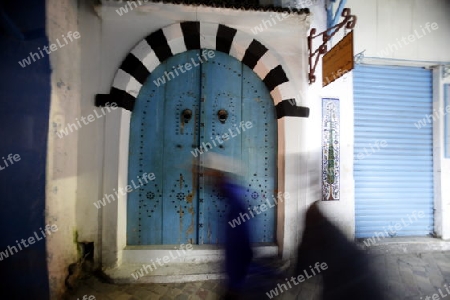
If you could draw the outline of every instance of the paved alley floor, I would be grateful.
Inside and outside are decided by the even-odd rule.
[[[450,251],[444,251],[415,254],[371,254],[376,271],[382,279],[385,296],[386,300],[403,300],[417,299],[432,300],[440,299],[450,300]],[[166,300],[173,299],[178,300],[197,299],[206,300],[219,299],[223,290],[221,281],[210,281],[183,283],[163,284],[111,284],[102,282],[95,277],[91,276],[80,281],[78,288],[70,293],[67,299],[82,299],[86,295],[85,299],[108,300]],[[273,298],[274,299],[292,299],[311,300],[320,299],[321,287],[321,280],[320,276],[315,276]],[[274,287],[263,284],[258,288],[261,293],[258,299],[270,299],[264,294]]]

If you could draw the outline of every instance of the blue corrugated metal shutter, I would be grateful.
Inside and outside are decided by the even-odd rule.
[[[407,67],[357,66],[354,71],[354,97],[355,137],[354,158],[356,237],[386,236],[424,236],[433,232],[433,149],[432,122],[426,122],[417,129],[417,123],[432,114],[432,76],[431,71],[420,68]],[[414,217],[414,213],[423,212],[423,217]]]

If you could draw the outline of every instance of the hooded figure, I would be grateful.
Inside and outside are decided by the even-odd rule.
[[[240,217],[240,213],[247,212],[243,198],[245,190],[241,185],[237,184],[233,178],[235,174],[239,175],[242,169],[241,164],[229,158],[210,152],[206,154],[202,165],[205,169],[203,173],[219,188],[221,193],[226,199],[229,209],[227,216],[227,223],[225,227],[225,269],[228,279],[228,290],[225,299],[237,299],[238,295],[242,293],[244,284],[253,255],[250,243],[250,237],[249,222],[244,222],[233,228],[227,224]]]
[[[318,200],[309,207],[306,213],[305,222],[305,227],[300,245],[298,251],[297,274],[301,274],[304,270],[309,270],[309,266],[313,265],[317,262],[327,264],[329,268],[321,273],[323,277],[323,300],[346,300],[351,299],[380,300],[384,299],[380,287],[377,276],[374,273],[371,268],[368,255],[357,247],[353,242],[349,241],[343,232],[336,226],[322,213],[318,207]]]

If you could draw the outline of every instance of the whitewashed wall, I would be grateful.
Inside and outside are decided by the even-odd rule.
[[[308,198],[307,203],[309,204],[321,198],[321,185],[320,180],[322,156],[321,144],[322,120],[322,98],[338,98],[340,101],[340,117],[341,121],[340,144],[340,164],[341,168],[340,187],[341,189],[339,201],[322,202],[320,206],[323,210],[349,237],[353,237],[355,229],[354,198],[353,161],[353,90],[352,77],[349,73],[322,89],[322,65],[320,60],[315,72],[316,78],[316,82],[310,85],[308,91],[308,104],[311,109],[311,113],[308,126],[308,134],[306,139],[308,146],[308,171],[309,175],[308,184]],[[325,30],[327,21],[324,0],[319,0],[316,4],[310,7],[311,13],[311,28],[317,28],[317,34]],[[313,49],[315,50],[322,42],[322,37],[318,37],[314,40]],[[328,50],[340,39],[334,37],[333,44],[328,45]]]
[[[348,0],[346,7],[351,8],[352,14],[357,16],[357,24],[354,33],[354,54],[364,52],[364,57],[363,63],[386,65],[420,66],[434,68],[438,65],[450,64],[450,39],[450,20],[448,16],[450,12],[450,2],[443,0],[420,1],[400,0],[372,0],[368,1]],[[353,73],[347,74],[325,88],[321,88],[321,64],[316,71],[318,82],[310,86],[308,99],[311,110],[311,121],[315,123],[311,128],[308,140],[316,147],[320,147],[320,101],[322,97],[338,97],[341,102],[341,201],[333,203],[321,203],[324,209],[350,236],[354,236],[355,227],[354,204],[353,151],[354,144],[353,116]],[[443,118],[435,124],[435,138],[434,156],[435,164],[435,206],[437,210],[435,218],[435,229],[439,236],[450,238],[450,198],[450,193],[445,182],[450,182],[450,160],[443,157]],[[326,16],[322,4],[311,7],[312,15],[312,27],[317,27],[319,32],[324,31],[326,24]],[[443,107],[442,83],[450,80],[442,78],[440,71],[435,71],[434,91],[435,95],[435,107]],[[329,49],[339,41],[341,35],[337,35],[329,45]],[[316,168],[318,157],[309,164],[310,169]],[[307,201],[313,201],[312,196]],[[311,153],[316,152],[311,148]]]
[[[325,88],[321,87],[321,64],[317,68],[317,83],[305,87],[307,75],[306,53],[297,54],[306,41],[306,33],[299,28],[292,33],[293,26],[301,21],[294,16],[266,30],[255,37],[279,52],[281,61],[288,71],[288,76],[299,90],[299,104],[312,108],[310,118],[306,119],[286,118],[286,134],[283,138],[289,141],[285,155],[299,158],[288,165],[280,163],[279,167],[286,175],[287,184],[295,193],[297,214],[301,217],[308,204],[320,198],[320,193],[321,101],[321,97],[338,97],[341,101],[341,201],[322,203],[322,207],[345,231],[349,236],[353,236],[355,231],[354,218],[353,137],[353,80],[351,72]],[[79,18],[81,38],[82,100],[80,104],[80,114],[90,114],[95,108],[93,104],[95,93],[108,93],[115,73],[126,54],[144,37],[155,30],[176,22],[188,20],[222,23],[251,34],[249,28],[259,25],[268,16],[264,13],[254,11],[251,18],[241,18],[239,14],[229,10],[218,11],[212,8],[204,8],[201,12],[176,5],[166,5],[166,9],[149,4],[120,17],[115,11],[118,7],[98,7],[95,11],[92,5],[83,2],[80,7]],[[440,28],[411,43],[410,47],[403,47],[387,56],[387,58],[410,60],[401,64],[416,65],[417,61],[450,61],[448,49],[448,36],[450,25],[445,13],[449,11],[449,3],[442,0],[433,0],[431,6],[419,1],[358,1],[350,0],[347,5],[358,18],[355,34],[355,53],[365,50],[365,57],[372,57],[393,43],[429,22],[436,22]],[[101,224],[102,211],[95,208],[93,202],[100,199],[105,187],[102,168],[111,163],[104,155],[104,129],[107,124],[105,119],[100,119],[79,131],[78,158],[78,171],[77,222],[80,241],[94,241],[97,246],[96,257],[98,262],[101,240],[99,232],[109,224]],[[310,5],[312,26],[321,31],[326,28],[326,15],[323,0],[319,0]],[[447,160],[442,161],[442,174],[450,173]],[[449,202],[448,191],[443,186],[442,190],[448,210]],[[372,60],[371,63],[389,64],[398,63],[388,60]],[[298,235],[290,237],[292,248],[298,240]],[[294,225],[291,231],[301,232],[301,226]],[[110,234],[118,234],[112,226]],[[291,44],[284,42],[290,38]]]
[[[63,47],[50,53],[50,62],[52,71],[51,78],[51,98],[49,122],[48,145],[46,179],[46,224],[56,224],[58,229],[55,234],[48,236],[46,240],[48,267],[51,299],[61,299],[62,294],[65,290],[65,280],[68,275],[68,266],[77,261],[76,226],[75,214],[78,169],[77,168],[77,155],[78,137],[76,132],[62,138],[58,137],[56,133],[68,123],[72,123],[79,114],[80,92],[80,74],[79,70],[80,56],[80,47],[78,39],[64,46],[62,35],[66,36],[69,31],[74,32],[78,30],[77,21],[77,0],[49,0],[46,7],[47,21],[47,35],[51,44],[55,43],[58,38],[62,43]]]
[[[434,69],[440,65],[450,64],[450,38],[450,2],[444,0],[416,1],[402,0],[375,0],[365,2],[349,0],[347,5],[352,9],[352,13],[358,16],[358,24],[355,33],[355,54],[364,51],[364,63],[391,65],[422,66]],[[446,182],[450,182],[450,166],[449,159],[445,159],[443,155],[443,117],[434,124],[434,165],[435,187],[435,230],[438,235],[446,239],[450,238],[450,225],[447,221],[450,217],[450,194]],[[440,71],[434,71],[434,110],[444,106],[442,89],[443,79]]]
[[[79,129],[78,134],[79,139],[78,150],[78,184],[76,214],[78,234],[78,238],[79,242],[94,242],[94,247],[95,254],[94,261],[98,264],[100,261],[99,251],[101,244],[101,239],[99,234],[101,215],[102,211],[96,209],[92,202],[102,198],[103,166],[105,162],[104,155],[104,129],[106,117],[102,117]],[[81,95],[79,116],[87,116],[95,111],[101,116],[100,109],[94,106],[94,101],[96,93],[102,93],[107,91],[107,89],[99,91],[102,80],[100,71],[102,64],[102,57],[104,50],[101,46],[101,20],[96,14],[93,5],[86,3],[90,1],[81,1],[79,8],[79,27],[82,37],[80,40],[81,50],[81,62],[80,66],[81,78]]]
[[[47,219],[50,224],[61,220],[58,235],[48,239],[49,270],[54,298],[57,292],[62,290],[68,264],[74,262],[76,255],[74,237],[76,232],[79,242],[95,242],[96,250],[95,257],[96,263],[101,263],[102,230],[111,235],[117,235],[117,224],[102,223],[102,210],[97,210],[92,203],[101,198],[111,174],[104,174],[104,165],[118,164],[105,155],[105,130],[107,117],[98,119],[62,140],[55,137],[56,130],[82,116],[86,116],[99,109],[94,106],[95,93],[108,93],[115,73],[123,59],[136,43],[155,30],[173,23],[188,20],[222,23],[251,34],[249,28],[259,25],[268,13],[253,12],[252,17],[243,19],[240,14],[229,10],[204,9],[200,12],[169,4],[165,9],[149,5],[119,17],[114,8],[96,8],[85,1],[81,1],[78,10],[74,1],[49,1],[47,6],[48,16],[48,33],[50,40],[55,39],[71,30],[80,32],[81,38],[73,47],[61,49],[50,56],[53,69],[47,176]],[[285,175],[285,185],[294,195],[290,214],[297,212],[298,222],[281,226],[278,230],[295,233],[285,237],[287,244],[283,254],[289,256],[296,245],[302,228],[299,223],[308,204],[320,198],[321,97],[338,97],[341,101],[341,201],[322,203],[322,207],[350,236],[354,235],[353,123],[353,85],[351,72],[322,90],[321,85],[321,64],[317,68],[317,83],[306,87],[307,69],[307,55],[301,51],[306,48],[306,31],[301,25],[304,21],[303,17],[292,17],[260,33],[256,38],[275,50],[299,93],[298,104],[311,107],[311,114],[309,119],[286,118],[282,126],[285,134],[281,139],[286,142],[285,155],[290,163],[279,162],[279,168]],[[450,62],[450,28],[450,2],[443,0],[417,1],[403,0],[377,0],[365,1],[349,0],[347,5],[358,18],[355,34],[355,53],[364,51],[367,63],[414,65],[437,65],[439,61]],[[436,208],[441,211],[436,214],[437,232],[445,238],[450,238],[450,189],[446,183],[450,181],[450,160],[443,157],[443,118],[437,126],[435,154],[437,161],[436,173],[438,178]],[[312,13],[312,26],[321,31],[325,29],[326,19],[323,0],[319,0],[310,6]],[[438,24],[439,28],[406,45],[398,46],[398,42],[426,26],[427,22]],[[435,81],[436,106],[443,105],[442,83],[450,82],[449,78],[440,78]],[[378,56],[384,48],[388,50],[383,60],[368,58]],[[117,111],[111,114],[112,119],[121,114],[126,119],[130,114]],[[389,51],[389,44],[397,43],[398,50]],[[441,69],[436,69],[435,74],[441,74]]]
[[[450,62],[450,54],[448,48],[450,44],[449,36],[450,26],[450,2],[445,0],[372,0],[368,1],[348,0],[347,5],[358,18],[358,24],[355,33],[355,54],[365,50],[364,56],[369,57],[381,57],[417,61],[437,61]],[[427,23],[437,23],[437,29],[427,29]],[[411,34],[411,41],[407,40]]]
[[[444,115],[434,122],[433,134],[434,144],[434,154],[435,197],[435,231],[438,236],[444,239],[450,239],[450,187],[448,183],[450,180],[450,157],[445,155],[445,142],[447,142],[447,146],[450,150],[450,137],[447,137],[447,141],[445,141],[445,126],[450,129],[450,118],[446,119]],[[434,100],[433,107],[437,112],[441,109],[446,112],[447,117],[449,117],[450,107],[450,99],[445,102],[444,84],[450,84],[450,76],[443,76],[443,66],[435,68],[433,72],[434,82]],[[448,124],[444,124],[446,120]]]
[[[307,59],[305,51],[306,47],[306,27],[308,20],[306,16],[294,14],[257,34],[252,33],[253,28],[262,24],[263,20],[274,17],[274,13],[254,11],[246,11],[177,5],[148,3],[121,16],[115,11],[125,4],[111,4],[95,7],[91,4],[82,3],[80,7],[79,16],[81,38],[81,92],[80,115],[86,115],[97,109],[94,105],[95,94],[108,94],[116,72],[125,57],[138,42],[154,31],[174,23],[185,21],[196,21],[225,24],[247,34],[260,41],[273,52],[285,70],[294,87],[298,105],[306,105],[306,77]],[[127,161],[118,162],[116,158],[125,155],[128,146],[105,153],[111,149],[110,145],[127,139],[126,134],[105,138],[106,128],[116,127],[118,133],[122,125],[115,120],[128,121],[131,114],[127,111],[117,110],[79,130],[78,163],[78,191],[76,215],[79,241],[94,241],[96,246],[95,258],[98,263],[102,259],[104,265],[116,265],[121,263],[121,253],[109,250],[101,255],[100,249],[105,247],[105,241],[115,241],[111,246],[115,249],[122,249],[125,245],[124,218],[125,200],[121,199],[116,203],[112,203],[99,210],[93,205],[104,193],[113,189],[119,181],[121,186],[125,186]],[[298,184],[304,170],[301,157],[307,153],[305,136],[308,130],[309,119],[285,117],[280,125],[283,134],[278,137],[284,146],[282,157],[279,161],[279,172],[283,177],[281,189],[291,193],[292,199],[278,216],[283,223],[278,229],[278,233],[284,246],[282,254],[286,258],[290,256],[298,242],[299,222],[295,220],[298,207],[306,207],[306,185]],[[115,216],[119,222],[104,217],[104,214]]]

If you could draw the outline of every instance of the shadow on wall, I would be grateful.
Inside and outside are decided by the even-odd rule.
[[[2,205],[0,212],[0,225],[3,230],[0,241],[0,299],[49,299],[49,284],[46,257],[46,244],[41,232],[40,227],[45,232],[45,178],[47,139],[50,96],[50,69],[48,57],[43,58],[23,69],[18,62],[42,45],[48,43],[45,33],[45,1],[27,1],[0,3],[0,96],[2,100],[0,112],[0,185]]]
[[[289,181],[293,180],[297,182],[299,195],[303,195],[302,198],[311,199],[311,202],[318,200],[321,200],[322,195],[321,178],[322,153],[319,150],[308,153],[294,153],[288,154],[286,158],[288,162],[293,162],[293,165],[285,166],[287,169],[286,176]],[[305,203],[304,210],[306,210],[310,203]]]

